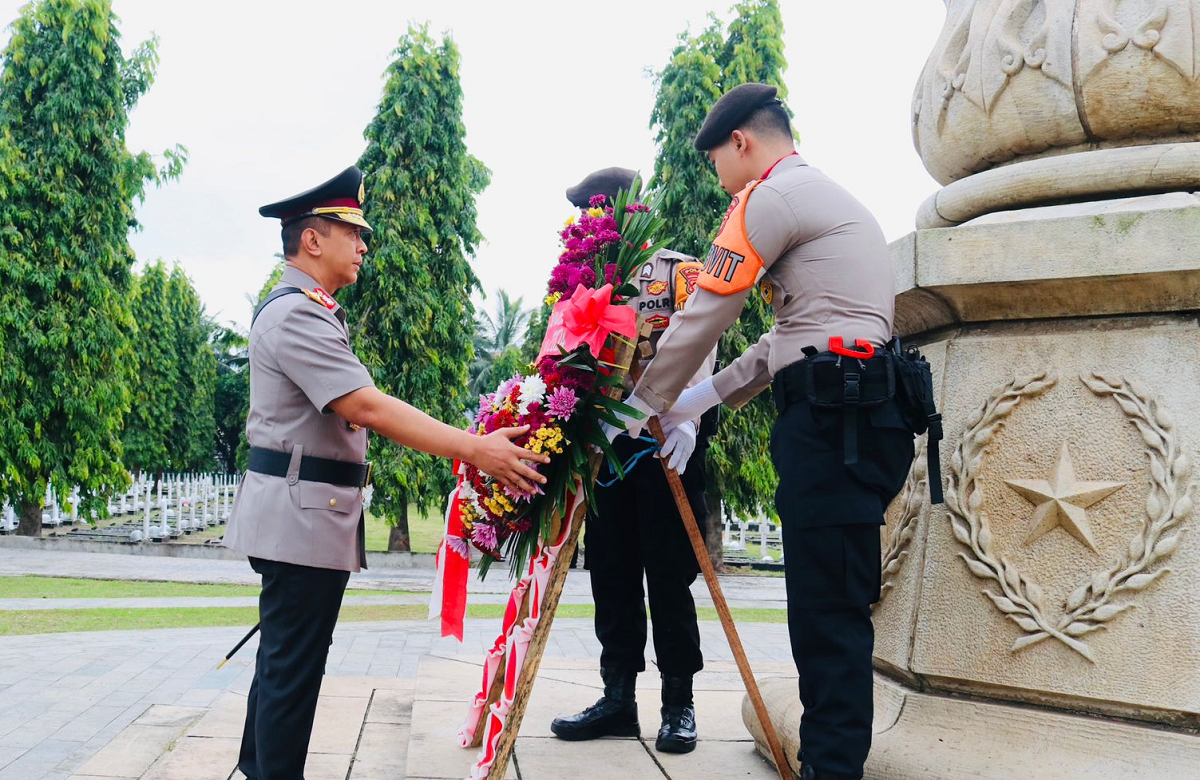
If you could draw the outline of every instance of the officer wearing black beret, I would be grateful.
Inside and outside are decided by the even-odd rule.
[[[262,580],[259,609],[261,633],[238,765],[249,780],[298,780],[302,778],[324,666],[349,573],[365,568],[363,494],[371,473],[366,458],[368,428],[410,448],[471,462],[506,485],[524,491],[545,480],[525,463],[548,460],[510,442],[528,428],[506,429],[482,438],[445,424],[376,389],[369,372],[351,351],[345,313],[332,295],[355,281],[367,250],[363,236],[371,230],[363,212],[363,175],[353,166],[316,188],[259,209],[263,216],[280,219],[286,267],[281,280],[256,310],[249,335],[250,399],[246,430],[250,446],[248,470],[239,488],[223,544],[245,554]]]
[[[873,215],[851,195],[797,155],[789,116],[771,85],[749,83],[731,89],[711,108],[694,142],[713,164],[722,186],[733,197],[705,261],[697,289],[635,389],[629,405],[659,415],[665,430],[720,403],[738,408],[771,386],[779,416],[772,432],[771,455],[779,480],[775,506],[782,522],[790,636],[803,706],[801,733],[803,780],[858,780],[871,744],[873,692],[871,605],[880,595],[880,530],[884,510],[902,487],[913,456],[913,433],[893,389],[895,363],[883,353],[893,334],[894,280],[886,241]],[[689,378],[754,293],[774,308],[775,326],[712,379],[685,389]],[[627,422],[632,436],[642,422]]]
[[[587,518],[586,550],[595,607],[595,630],[602,647],[600,662],[605,695],[577,715],[555,718],[550,730],[561,739],[582,740],[608,736],[641,736],[634,688],[637,674],[644,671],[647,634],[646,603],[648,595],[657,665],[661,676],[661,722],[655,745],[659,752],[688,753],[698,744],[692,686],[693,676],[703,668],[696,608],[689,588],[700,570],[662,466],[646,456],[656,444],[621,435],[612,444],[626,468],[623,480],[604,470],[596,490],[597,512]],[[637,279],[630,280],[640,291],[628,302],[651,326],[651,346],[664,342],[674,316],[694,290],[702,265],[696,258],[663,248],[639,268]],[[673,431],[659,454],[680,474],[695,515],[703,522],[706,515],[704,468],[708,428],[697,419],[683,421]],[[574,206],[587,209],[593,196],[603,195],[611,205],[620,190],[630,191],[637,175],[636,171],[616,167],[595,171],[565,193]],[[715,361],[714,348],[687,384],[696,384],[711,377]]]

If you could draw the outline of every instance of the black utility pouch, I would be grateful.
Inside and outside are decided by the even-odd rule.
[[[915,436],[928,432],[927,452],[928,462],[928,480],[932,504],[943,503],[939,449],[938,443],[943,439],[942,418],[936,407],[932,374],[929,363],[915,347],[902,348],[899,337],[893,337],[886,348],[886,356],[894,363],[896,380],[896,399],[905,423]]]

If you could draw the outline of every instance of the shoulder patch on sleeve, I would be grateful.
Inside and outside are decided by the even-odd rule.
[[[675,311],[682,310],[687,301],[695,291],[703,266],[698,260],[689,262],[682,262],[676,265],[674,307]]]

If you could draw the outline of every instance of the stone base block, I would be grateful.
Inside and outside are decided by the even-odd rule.
[[[1135,725],[1120,721],[1081,716],[1029,706],[1011,705],[916,692],[877,674],[875,688],[875,717],[873,745],[863,780],[1079,780],[1127,780],[1131,778],[1152,778],[1156,780],[1195,780],[1200,762],[1200,736],[1187,732]],[[794,771],[798,773],[800,706],[796,679],[765,679],[760,685],[771,719],[780,735]],[[761,726],[748,699],[743,699],[743,719],[763,756],[770,757]]]

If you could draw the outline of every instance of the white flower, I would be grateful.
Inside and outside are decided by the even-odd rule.
[[[544,380],[537,374],[526,377],[523,381],[521,385],[520,397],[522,402],[522,406],[529,404],[541,402],[544,398],[547,387]]]
[[[374,485],[367,485],[361,490],[364,510],[369,509],[372,500],[374,489]]]
[[[459,495],[462,500],[469,503],[478,498],[478,494],[469,481],[464,480],[459,489]]]

